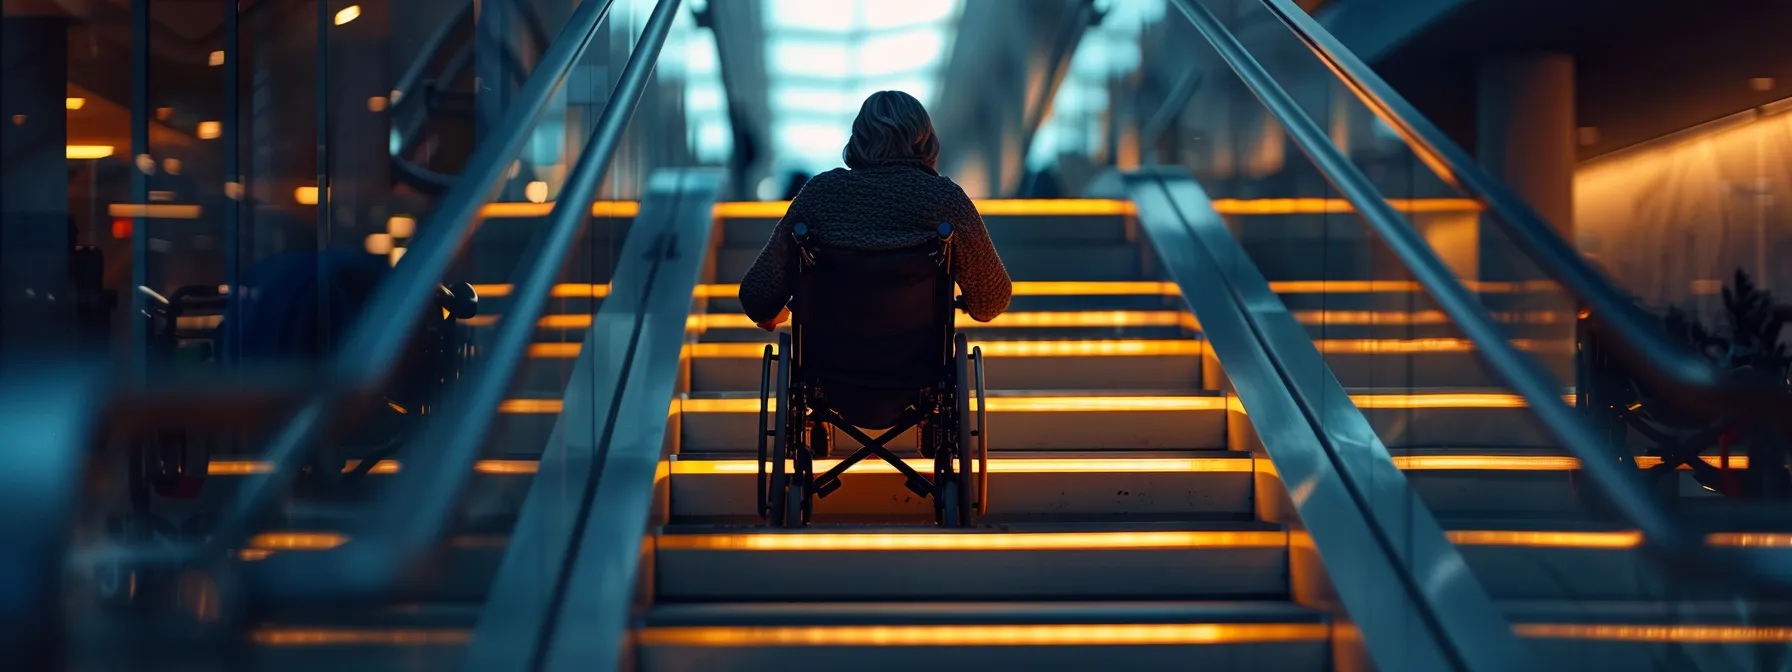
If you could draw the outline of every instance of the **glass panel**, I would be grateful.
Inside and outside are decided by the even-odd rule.
[[[136,120],[150,124],[149,204],[198,205],[192,218],[149,217],[151,229],[136,231],[151,288],[163,297],[184,286],[226,287],[228,299],[207,305],[203,324],[182,318],[175,343],[153,340],[159,361],[187,352],[189,340],[208,346],[188,363],[193,370],[252,370],[275,361],[320,369],[343,354],[338,339],[360,321],[385,317],[366,313],[367,298],[401,260],[478,143],[500,129],[495,126],[572,10],[564,2],[483,2],[478,26],[453,3],[242,3],[236,43],[230,44],[228,4],[156,0],[151,16],[200,41],[188,44],[151,31],[150,49],[197,56],[192,67],[168,59],[151,62],[150,103]],[[573,364],[604,299],[647,177],[653,169],[725,160],[728,149],[713,39],[684,13],[615,153],[595,200],[576,209],[594,215],[564,258],[525,259],[588,141],[654,2],[618,2],[504,176],[479,225],[441,281],[452,295],[478,294],[477,315],[454,318],[462,303],[445,299],[428,307],[381,394],[341,413],[255,529],[259,534],[231,553],[248,562],[322,552],[348,543],[366,509],[434,448],[418,444],[453,390],[491,382],[470,375],[513,302],[516,272],[541,262],[560,269],[533,345],[508,390],[431,571],[404,575],[402,592],[424,606],[386,614],[444,637],[422,645],[397,642],[355,653],[357,662],[378,665],[388,653],[431,670],[452,662],[472,625],[472,610],[438,609],[447,602],[467,602],[488,585],[556,423]],[[246,481],[273,469],[265,450],[285,415],[245,432],[183,427],[117,432],[78,535],[84,552],[120,546],[136,550],[207,539]],[[193,640],[161,637],[188,573],[149,573],[130,563],[105,562],[79,588],[75,618],[85,626],[70,649],[108,655],[118,651],[97,643],[142,636],[132,655],[156,659],[195,655]],[[84,92],[82,110],[70,102],[70,143],[113,146],[110,157],[73,162],[70,200],[79,239],[99,242],[124,263],[133,257],[131,219],[105,220],[110,204],[132,205],[129,75],[111,84],[125,96],[117,102]],[[248,647],[198,647],[197,656],[223,656],[227,667],[258,667],[307,657],[307,647],[266,646],[265,633],[306,633],[306,621],[269,614]],[[86,77],[122,71],[132,46],[130,12],[71,27],[71,46],[110,30],[117,47],[71,67],[70,99]],[[572,516],[582,489],[553,493],[552,515]],[[686,125],[684,101],[705,97],[704,115]],[[343,612],[327,604],[321,619],[340,625]],[[133,605],[121,618],[104,615],[108,605]]]
[[[1647,631],[1654,624],[1718,627],[1760,624],[1759,592],[1745,583],[1697,582],[1643,554],[1637,534],[1581,475],[1581,459],[1609,459],[1644,468],[1636,478],[1654,489],[1660,509],[1696,526],[1735,532],[1779,531],[1784,515],[1765,518],[1742,514],[1737,500],[1768,495],[1784,487],[1783,436],[1754,424],[1712,425],[1692,419],[1635,384],[1633,372],[1589,350],[1577,372],[1576,352],[1601,345],[1577,327],[1577,304],[1508,234],[1510,227],[1458,186],[1442,163],[1403,139],[1258,1],[1203,0],[1326,135],[1493,316],[1505,341],[1533,360],[1565,404],[1596,388],[1603,396],[1581,418],[1613,442],[1567,450],[1516,395],[1511,371],[1495,371],[1400,261],[1308,161],[1291,155],[1299,150],[1217,55],[1203,45],[1192,60],[1214,65],[1182,115],[1181,126],[1213,141],[1181,156],[1216,196],[1243,199],[1274,197],[1286,202],[1217,201],[1248,251],[1311,333],[1328,363],[1495,599],[1533,601],[1534,608],[1511,614],[1521,633],[1551,652],[1590,639],[1562,623],[1610,625],[1663,647],[1655,660],[1727,659],[1764,639],[1725,651],[1687,653],[1671,645],[1688,643],[1692,634]],[[1779,535],[1712,536],[1711,544],[1784,544]],[[1546,217],[1568,218],[1548,192],[1524,193]],[[1685,456],[1700,469],[1674,468],[1673,448],[1683,443],[1708,452]],[[1542,86],[1540,70],[1511,73],[1513,87]],[[1745,456],[1774,461],[1769,469],[1735,470]],[[1720,461],[1720,451],[1732,455],[1728,474],[1700,463]],[[1732,599],[1720,610],[1699,607],[1707,599]],[[1643,424],[1668,440],[1646,440]],[[1178,19],[1169,28],[1186,31],[1192,27]]]

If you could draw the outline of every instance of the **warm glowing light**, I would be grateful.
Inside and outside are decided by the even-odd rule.
[[[1052,341],[973,341],[972,346],[982,348],[985,355],[992,357],[1058,357],[1081,356],[1197,356],[1206,353],[1204,341],[1188,339],[1168,340],[1074,340]],[[703,342],[688,346],[691,356],[697,358],[757,358],[762,356],[764,343]]]
[[[1344,199],[1310,198],[1271,198],[1246,200],[1234,199],[1214,199],[1213,208],[1221,214],[1236,215],[1337,214],[1355,212],[1354,206]],[[1479,203],[1471,199],[1439,198],[1435,199],[1388,199],[1389,204],[1399,211],[1409,213],[1479,212],[1482,208]]]
[[[269,473],[273,471],[271,463],[259,461],[241,461],[215,460],[208,463],[207,468],[208,475],[215,476],[230,476]]]
[[[648,627],[640,631],[640,644],[648,646],[731,647],[768,646],[1091,646],[1098,645],[1129,646],[1311,641],[1325,641],[1329,636],[1329,625],[1314,623],[1216,623],[1212,624],[1153,624],[903,625],[867,626],[704,626]]]
[[[368,234],[364,240],[364,250],[370,254],[377,255],[387,255],[393,250],[393,239],[391,235],[383,233]]]
[[[500,403],[499,412],[507,414],[556,414],[561,411],[563,404],[562,400],[554,399],[509,399]]]
[[[1089,458],[1014,458],[1002,457],[989,460],[989,473],[1250,473],[1253,469],[1251,460],[1236,458],[1139,458],[1117,459]],[[671,471],[672,475],[724,475],[757,473],[757,460],[680,460],[672,462]],[[880,461],[866,461],[852,466],[850,473],[897,473],[895,467]],[[932,470],[932,460],[913,458],[904,461],[911,467],[924,472]],[[838,464],[839,460],[814,460],[815,470],[824,472]]]
[[[107,206],[108,215],[115,218],[181,219],[187,220],[198,219],[202,213],[202,208],[198,205],[168,204],[142,204],[114,203]]]
[[[988,323],[978,322],[963,313],[957,316],[956,323],[959,328],[1107,328],[1184,326],[1191,329],[1199,328],[1192,314],[1176,311],[1066,311],[1062,312],[1029,312],[1005,313]],[[712,329],[749,329],[757,327],[743,314],[738,313],[692,314],[687,323],[693,329],[701,331]]]
[[[332,532],[275,532],[258,534],[252,537],[247,544],[249,548],[276,551],[305,550],[325,550],[335,548],[347,542],[348,538],[344,535]]]
[[[388,234],[394,238],[408,238],[412,236],[415,226],[415,220],[409,216],[395,215],[388,218],[386,225]]]
[[[475,465],[476,473],[509,475],[522,474],[532,474],[537,472],[539,468],[539,462],[532,460],[480,460]]]
[[[359,5],[351,5],[338,11],[335,15],[334,20],[334,24],[338,26],[344,25],[360,17],[361,13],[361,9]]]
[[[1642,535],[1636,531],[1600,532],[1548,531],[1465,530],[1452,530],[1445,533],[1451,543],[1467,545],[1540,547],[1585,548],[1632,548],[1642,545]]]
[[[529,347],[528,356],[532,358],[559,359],[572,359],[577,357],[582,348],[582,343],[574,342],[561,342],[559,343],[535,343]]]
[[[1104,281],[1022,281],[1013,283],[1013,295],[1018,296],[1095,296],[1142,295],[1180,296],[1180,289],[1175,283],[1161,282],[1127,281],[1110,282]]]
[[[1785,548],[1792,547],[1792,534],[1778,533],[1715,533],[1707,536],[1706,544],[1712,546],[1776,548]]]
[[[390,265],[395,267],[405,255],[407,251],[407,247],[396,246],[391,248],[387,254]]]
[[[270,462],[252,460],[219,460],[208,463],[208,476],[235,476],[272,473],[274,468]],[[473,465],[476,472],[490,474],[511,474],[534,473],[537,462],[530,460],[480,460]],[[398,473],[402,466],[398,460],[382,460],[367,472],[371,475],[386,475]],[[345,473],[354,470],[359,464],[359,460],[347,460],[343,469]]]
[[[816,551],[954,551],[959,550],[1002,551],[1282,547],[1287,543],[1286,533],[1278,531],[1169,531],[1163,532],[1019,533],[988,533],[966,534],[945,532],[915,533],[714,534],[660,535],[656,543],[661,550]]]
[[[317,187],[313,186],[297,187],[294,192],[294,199],[299,204],[313,206],[317,205],[319,196],[319,191]]]
[[[548,186],[546,182],[542,181],[530,181],[525,187],[525,198],[532,203],[546,203],[548,195]]]
[[[81,97],[69,97],[65,99],[65,106],[67,110],[80,110],[86,105],[86,99]]]
[[[222,66],[225,61],[225,52],[221,50],[214,50],[208,54],[208,65],[213,67]]]
[[[380,112],[389,108],[389,99],[383,96],[373,96],[368,98],[367,105],[369,111],[376,112]]]
[[[1655,467],[1662,463],[1662,457],[1643,455],[1634,458],[1638,467],[1643,468]],[[1749,462],[1748,455],[1731,455],[1728,460],[1730,469],[1747,469]],[[1701,455],[1701,459],[1712,466],[1722,468],[1724,463],[1720,455]],[[1691,470],[1690,466],[1682,464],[1677,468],[1681,470]]]
[[[1293,316],[1302,324],[1339,325],[1438,325],[1453,324],[1454,320],[1442,312],[1434,310],[1414,311],[1369,311],[1314,310],[1310,311],[1292,311]],[[1497,313],[1493,316],[1501,322],[1512,324],[1554,324],[1562,321],[1560,314],[1544,311],[1529,311],[1520,313]]]
[[[1574,457],[1543,455],[1397,455],[1391,457],[1396,467],[1402,470],[1478,470],[1501,471],[1566,471],[1580,469],[1579,461]]]
[[[470,630],[445,628],[429,629],[327,629],[305,628],[263,628],[253,631],[252,638],[256,644],[264,646],[337,646],[360,645],[395,646],[455,646],[469,644],[472,634]]]
[[[544,191],[544,202],[521,203],[517,202],[491,203],[483,207],[481,211],[482,217],[493,219],[543,217],[549,215],[556,202],[546,201]],[[592,216],[608,218],[623,217],[632,217],[638,214],[639,204],[632,201],[597,201],[592,204]]]
[[[605,284],[564,283],[556,285],[552,291],[552,297],[557,298],[602,298],[608,295],[609,286]],[[508,284],[476,284],[472,286],[480,297],[504,297],[509,295],[512,290],[512,286]]]
[[[110,157],[114,152],[116,147],[107,145],[68,145],[65,149],[65,158],[69,160],[89,160]]]
[[[973,203],[983,216],[1115,216],[1136,214],[1136,207],[1130,201],[1099,199],[976,199]],[[1219,199],[1214,202],[1215,209],[1222,214],[1239,215],[1317,214],[1353,212],[1352,206],[1344,199]],[[724,219],[773,219],[783,217],[789,207],[789,201],[764,201],[760,202],[723,202],[713,205],[712,216]],[[1481,208],[1477,202],[1466,199],[1390,199],[1396,209],[1410,213],[1478,212]],[[504,208],[487,212],[486,217],[526,217],[546,214],[546,208]],[[639,210],[636,202],[614,202],[629,205],[597,216],[633,216]]]
[[[1366,394],[1352,395],[1351,400],[1359,409],[1416,409],[1439,408],[1523,408],[1528,406],[1524,399],[1516,394],[1498,393],[1447,393],[1397,394]]]
[[[1514,631],[1523,637],[1611,641],[1650,642],[1692,644],[1777,643],[1792,643],[1792,627],[1776,626],[1688,625],[1607,625],[1527,623],[1514,625]]]
[[[1060,397],[988,397],[986,408],[991,412],[1142,412],[1165,411],[1175,412],[1224,410],[1226,406],[1225,398],[1215,396],[1064,396]],[[754,398],[697,398],[680,400],[681,411],[685,413],[757,413],[760,399]],[[776,407],[776,399],[770,406]]]
[[[367,472],[369,474],[376,474],[387,475],[397,473],[400,471],[401,466],[399,462],[394,460],[381,460],[373,465]],[[351,472],[358,468],[361,462],[359,459],[350,459],[345,461],[345,465],[342,470],[344,473]]]
[[[1096,199],[982,199],[973,202],[981,215],[988,216],[1045,215],[1126,215],[1136,214],[1136,207],[1131,201]]]
[[[1474,343],[1465,339],[1443,338],[1426,339],[1324,339],[1313,341],[1322,354],[1405,354],[1428,353],[1456,353],[1471,352],[1475,350]]]
[[[217,121],[202,121],[197,125],[196,132],[196,136],[200,139],[204,140],[215,139],[221,136],[221,124]]]
[[[993,357],[1133,356],[1198,356],[1206,352],[1205,342],[1191,339],[1172,340],[1030,341],[998,341],[972,342],[973,347],[981,347],[985,355]]]

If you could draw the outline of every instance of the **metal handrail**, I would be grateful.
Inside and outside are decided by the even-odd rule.
[[[521,151],[550,101],[593,39],[615,0],[593,0],[579,4],[490,136],[481,142],[458,180],[420,227],[408,252],[394,268],[390,277],[375,288],[362,315],[355,320],[329,370],[329,384],[316,391],[275,435],[264,454],[273,469],[250,477],[230,500],[210,545],[213,549],[239,546],[256,515],[270,504],[294,474],[309,450],[324,437],[331,423],[350,400],[376,392],[391,372],[443,274],[449,269],[461,245],[482,219],[481,212],[513,157]]]
[[[591,217],[585,207],[595,196],[673,26],[680,0],[659,0],[594,129],[548,217],[547,225],[521,259],[512,278],[514,303],[507,308],[469,383],[456,389],[439,415],[412,444],[430,448],[415,455],[375,503],[372,514],[351,537],[350,543],[322,558],[298,558],[276,566],[266,587],[290,596],[335,597],[331,590],[317,590],[320,582],[354,591],[377,591],[390,587],[409,560],[429,550],[444,530],[510,384],[536,333],[536,325],[569,251]],[[293,573],[311,580],[292,581]]]
[[[1266,8],[1309,48],[1373,113],[1396,132],[1441,179],[1481,201],[1507,233],[1548,274],[1589,309],[1589,319],[1642,381],[1671,396],[1681,408],[1700,410],[1711,416],[1727,416],[1741,411],[1754,414],[1781,413],[1792,409],[1792,398],[1782,388],[1727,374],[1703,357],[1671,339],[1660,324],[1585,259],[1522,198],[1490,174],[1393,89],[1384,80],[1292,0],[1261,0]]]
[[[1581,459],[1581,469],[1617,513],[1641,532],[1650,549],[1679,560],[1735,573],[1743,573],[1784,586],[1792,586],[1792,563],[1775,562],[1780,553],[1747,553],[1705,548],[1702,536],[1666,513],[1652,498],[1638,471],[1600,449],[1607,444],[1573,407],[1561,402],[1559,385],[1537,359],[1506,340],[1502,327],[1443,261],[1420,233],[1382,196],[1373,183],[1329,139],[1326,134],[1211,11],[1194,0],[1172,0],[1174,4],[1197,28],[1326,178],[1348,200],[1469,339],[1474,342],[1481,357],[1525,401],[1551,436]],[[1712,563],[1710,559],[1722,556],[1723,564]]]

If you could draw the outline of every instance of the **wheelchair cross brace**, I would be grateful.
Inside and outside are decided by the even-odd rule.
[[[869,438],[864,432],[846,422],[831,410],[824,407],[811,408],[812,420],[829,424],[845,433],[863,446],[813,481],[814,491],[817,497],[825,498],[841,486],[841,476],[854,465],[868,457],[875,456],[890,464],[905,477],[905,487],[920,496],[927,497],[934,493],[934,485],[932,481],[908,465],[886,447],[887,443],[909,429],[917,426],[922,418],[922,413],[911,406],[904,413],[903,420],[881,433],[876,439]]]

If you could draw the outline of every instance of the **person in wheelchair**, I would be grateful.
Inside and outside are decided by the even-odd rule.
[[[954,308],[984,323],[1005,312],[1011,297],[1011,280],[971,199],[953,181],[937,173],[940,144],[926,110],[914,97],[896,90],[873,93],[862,106],[842,155],[847,168],[820,173],[802,187],[740,285],[739,297],[747,317],[768,332],[792,319],[793,376],[788,382],[805,416],[795,431],[810,434],[809,449],[816,458],[830,454],[834,427],[847,431],[917,426],[918,451],[930,459],[941,442],[933,426],[944,412],[937,409],[954,380]],[[824,477],[815,484],[823,497],[836,482]]]

